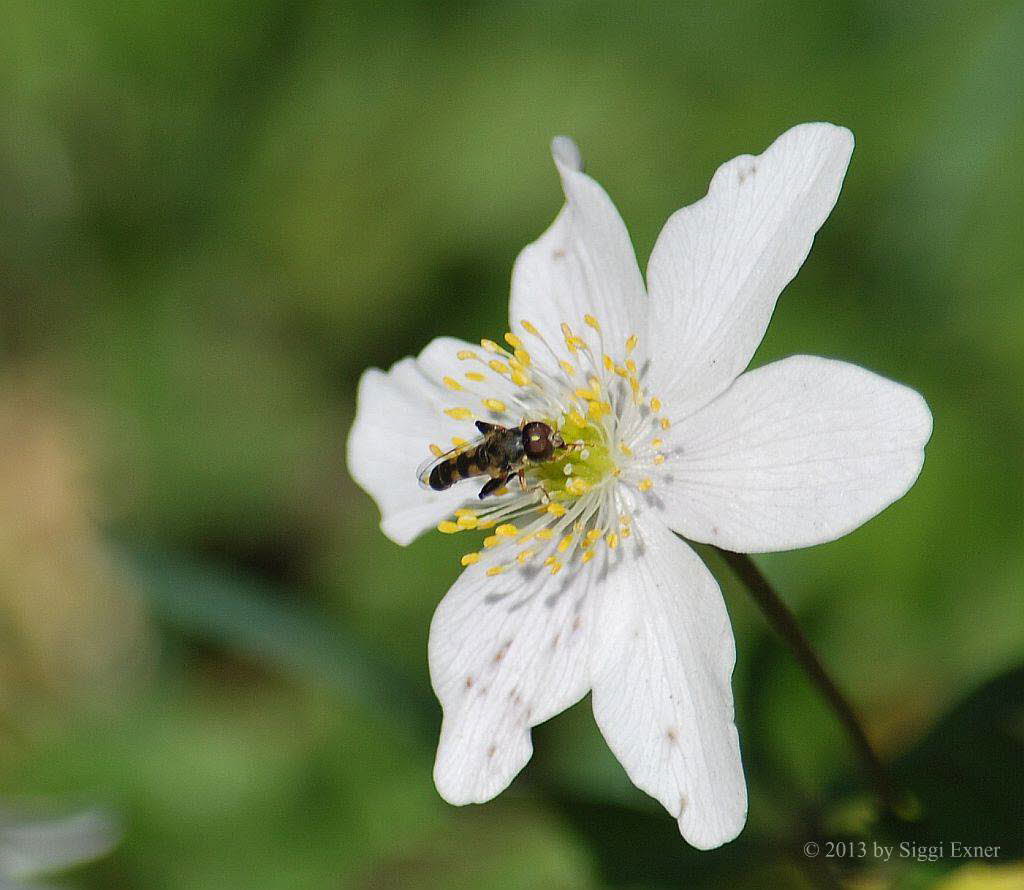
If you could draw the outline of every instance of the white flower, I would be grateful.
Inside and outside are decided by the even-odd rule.
[[[507,786],[532,755],[530,730],[590,693],[600,731],[634,783],[671,812],[691,845],[710,849],[735,837],[744,825],[747,803],[730,683],[736,651],[718,583],[680,535],[738,552],[769,552],[823,543],[850,532],[904,494],[918,476],[932,425],[928,406],[916,392],[849,363],[800,355],[743,373],[766,329],[777,298],[807,256],[813,237],[836,201],[854,144],[849,130],[817,122],[784,132],[762,155],[737,157],[717,170],[706,197],[671,216],[652,250],[646,291],[625,226],[605,191],[582,171],[578,148],[567,138],[555,139],[552,150],[567,202],[550,228],[519,255],[513,271],[507,348],[485,339],[479,347],[449,338],[436,339],[416,358],[363,374],[348,450],[349,471],[380,507],[384,534],[403,546],[437,522],[443,532],[491,530],[437,610],[430,631],[429,658],[433,687],[445,710],[434,776],[439,793],[453,804],[488,801]],[[525,419],[546,421],[568,442],[549,463],[527,467],[525,489],[514,480],[503,495],[478,501],[479,481],[458,483],[444,491],[422,490],[415,474],[420,460],[473,436],[476,418],[511,427]]]

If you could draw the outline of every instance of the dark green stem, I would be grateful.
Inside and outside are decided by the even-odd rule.
[[[749,555],[717,549],[719,553],[741,580],[771,625],[784,639],[800,664],[834,712],[850,738],[874,787],[882,807],[898,817],[899,809],[892,784],[886,770],[874,749],[852,707],[838,688],[800,627],[793,613],[779,596]]]

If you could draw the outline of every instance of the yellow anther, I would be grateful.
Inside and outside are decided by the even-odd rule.
[[[522,348],[522,342],[516,335],[510,332],[506,332],[504,335],[504,340],[514,349]]]
[[[621,532],[621,536],[624,540],[631,536],[631,529],[628,527],[623,527]]]
[[[567,323],[563,322],[561,325],[561,330],[567,347],[571,353],[575,354],[578,348],[577,345],[578,339],[573,334]]]
[[[467,440],[461,437],[454,436],[451,439],[452,445],[455,447],[461,447],[469,443]]]
[[[567,511],[564,506],[556,502],[552,502],[547,505],[546,512],[556,517],[560,517],[565,515]]]
[[[492,340],[488,339],[482,339],[480,342],[482,347],[488,352],[495,353],[502,351],[500,346]]]
[[[509,366],[502,362],[496,359],[493,359],[488,362],[489,367],[496,372],[507,376],[510,372]]]
[[[532,549],[524,550],[517,554],[517,561],[521,564],[525,563],[534,556],[536,551]]]
[[[461,350],[457,352],[457,358],[461,360],[469,360],[478,359],[477,355],[474,351],[470,350]]]
[[[594,550],[589,550],[582,555],[581,562],[586,563],[593,559],[596,555]]]
[[[602,537],[603,533],[601,529],[594,528],[587,532],[586,537],[587,542],[591,544]]]
[[[474,516],[474,517],[478,515],[475,510],[468,508],[462,507],[464,508],[459,508],[454,511],[454,515],[457,517],[470,516]]]
[[[470,409],[462,407],[445,409],[444,413],[450,417],[457,420],[467,420],[473,418],[473,413]]]
[[[511,379],[517,386],[522,387],[528,386],[530,382],[530,377],[524,372],[520,370],[514,370],[511,375]]]
[[[514,352],[516,359],[524,366],[530,366],[532,362],[532,358],[526,350],[520,347],[517,347]]]
[[[443,455],[444,451],[439,445],[431,443],[429,449],[435,457],[439,457]]]
[[[624,529],[629,528],[631,521],[631,519],[628,515],[624,514],[619,517],[620,526]]]
[[[483,542],[484,547],[490,549],[497,545],[500,539],[497,535],[486,536]]]
[[[537,530],[534,534],[535,537],[540,540],[550,540],[553,536],[553,530],[550,528],[544,528]]]
[[[586,420],[578,411],[574,410],[569,412],[569,418],[575,426],[581,428],[586,426]]]
[[[472,371],[468,372],[465,372],[464,376],[468,379],[475,382],[482,382],[486,381],[486,376],[484,373],[476,371]]]
[[[573,392],[576,397],[585,401],[593,401],[599,399],[599,393],[594,391],[583,389],[578,389]]]
[[[638,343],[638,339],[637,335],[633,334],[628,337],[625,343],[625,346],[627,353],[632,353],[635,349]]]
[[[596,420],[600,419],[603,416],[611,413],[611,405],[606,402],[590,401],[588,405],[588,414]]]
[[[457,523],[449,520],[443,520],[437,524],[437,529],[443,533],[448,534],[452,534],[462,530]]]
[[[589,383],[592,390],[599,393],[601,390],[601,381],[592,376],[587,378],[587,383]]]
[[[646,477],[639,482],[638,487],[641,492],[647,492],[653,487],[653,483],[651,479]]]
[[[657,454],[653,459],[653,464],[660,465],[664,463],[666,459],[664,454]]]
[[[460,516],[455,523],[462,529],[473,529],[477,527],[480,521],[474,516]]]
[[[613,371],[615,367],[615,363],[613,359],[608,354],[604,354],[603,358],[603,362],[605,367],[607,371]]]
[[[659,422],[660,427],[664,430],[668,430],[672,424],[668,418],[661,418]]]
[[[581,477],[572,477],[567,481],[565,486],[566,490],[577,497],[581,496],[590,490],[590,486]]]
[[[563,553],[567,551],[573,543],[574,537],[573,535],[565,535],[557,546],[557,550],[559,553]]]
[[[584,316],[584,320],[587,325],[596,331],[601,331],[600,325],[598,321],[592,314],[587,314]]]
[[[488,576],[495,576],[499,575],[504,572],[506,567],[503,565],[496,565],[488,568],[485,574]]]
[[[619,444],[619,449],[623,455],[628,457],[633,455],[633,451],[625,442]]]
[[[570,377],[575,376],[576,372],[576,368],[572,364],[567,361],[563,360],[559,360],[559,364],[563,371]]]
[[[509,489],[503,486],[495,491],[494,494],[497,498],[505,495],[509,493]]]
[[[626,363],[626,368],[631,374],[636,375],[637,371],[637,366],[635,360],[629,359]]]
[[[555,561],[551,566],[550,571],[551,576],[556,575],[560,572],[564,565],[559,561]]]
[[[481,554],[477,552],[471,552],[462,556],[460,561],[463,566],[468,566],[478,562],[481,557]]]
[[[513,524],[507,523],[498,526],[495,530],[495,535],[501,537],[514,537],[519,534],[519,529]]]
[[[606,542],[608,547],[613,550],[618,546],[619,541],[619,537],[617,533],[613,532],[608,534],[606,538]]]
[[[619,376],[624,379],[628,379],[629,375],[628,370],[620,365],[615,365],[613,369],[615,373]]]
[[[659,448],[663,446],[664,440],[658,437],[651,440],[651,446],[655,448]]]
[[[484,406],[493,412],[502,413],[506,410],[506,406],[504,402],[493,398],[483,399]]]
[[[650,400],[650,409],[655,415],[661,411],[662,405],[660,399],[656,397],[652,397]]]
[[[535,326],[529,321],[524,319],[520,321],[522,328],[528,333],[535,336],[540,336]]]
[[[448,375],[443,378],[443,382],[445,386],[454,391],[459,391],[463,389],[462,385],[458,381]]]

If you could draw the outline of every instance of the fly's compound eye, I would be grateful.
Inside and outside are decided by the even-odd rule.
[[[548,460],[552,457],[554,450],[551,427],[541,422],[530,422],[523,427],[522,438],[524,452],[527,458],[533,461],[539,462]]]

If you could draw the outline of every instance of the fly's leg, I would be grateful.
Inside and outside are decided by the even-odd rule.
[[[481,489],[479,493],[479,499],[483,500],[504,486],[513,478],[515,474],[507,476],[500,476],[489,480]]]

